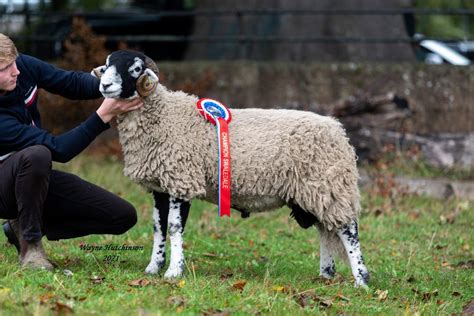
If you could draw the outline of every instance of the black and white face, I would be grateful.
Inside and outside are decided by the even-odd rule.
[[[100,87],[99,89],[103,96],[107,98],[121,98],[130,99],[138,96],[136,85],[138,78],[146,71],[145,62],[145,56],[137,52],[127,51],[115,51],[107,57],[106,64],[100,68],[101,75],[100,78]]]

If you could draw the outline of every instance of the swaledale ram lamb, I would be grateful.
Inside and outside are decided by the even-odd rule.
[[[356,156],[340,123],[334,119],[309,112],[290,110],[252,109],[233,109],[229,131],[231,147],[232,178],[231,183],[232,208],[241,211],[244,217],[253,212],[269,211],[287,205],[292,209],[291,214],[302,228],[316,226],[320,233],[320,274],[327,279],[335,276],[334,255],[339,254],[350,263],[356,286],[366,287],[369,279],[369,274],[363,259],[359,242],[357,218],[360,210]],[[158,82],[158,68],[152,60],[141,53],[129,51],[117,51],[108,56],[105,65],[94,69],[93,74],[100,78],[100,91],[106,98],[132,98],[140,96],[144,99],[144,106],[139,110],[126,113],[117,118],[119,136],[124,156],[124,174],[153,193],[155,206],[153,211],[154,229],[154,241],[152,257],[145,272],[155,274],[165,265],[165,247],[167,228],[170,234],[171,256],[169,267],[165,273],[164,278],[180,277],[184,271],[183,234],[192,199],[201,199],[216,203],[218,198],[218,147],[215,126],[204,119],[196,108],[198,97],[179,91],[170,91]]]

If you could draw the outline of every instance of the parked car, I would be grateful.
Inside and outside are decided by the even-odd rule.
[[[428,64],[450,64],[454,65],[463,66],[470,65],[471,63],[470,59],[446,44],[440,41],[430,39],[426,39],[423,35],[416,34],[414,35],[415,45],[415,52],[417,59],[424,62]]]

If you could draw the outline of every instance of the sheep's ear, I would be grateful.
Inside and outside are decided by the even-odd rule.
[[[140,96],[145,97],[151,95],[156,88],[158,84],[159,80],[157,76],[151,69],[147,68],[144,72],[138,79],[136,85],[136,89]]]
[[[105,71],[106,67],[104,64],[103,66],[101,66],[94,68],[91,72],[91,74],[95,77],[100,79],[100,78]]]

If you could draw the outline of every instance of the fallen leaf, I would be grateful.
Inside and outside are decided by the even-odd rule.
[[[462,315],[474,315],[474,300],[471,300],[470,302],[466,304],[463,308]]]
[[[464,211],[465,210],[471,209],[472,206],[470,201],[465,200],[463,201],[459,203],[458,203],[457,207],[462,210]]]
[[[322,308],[327,308],[331,307],[333,303],[331,299],[326,298],[318,296],[315,291],[314,289],[313,289],[301,292],[294,295],[294,298],[299,305],[303,308],[310,306],[311,307],[315,305],[317,305]]]
[[[212,239],[217,239],[215,240],[220,239],[223,238],[221,237],[223,236],[217,233],[213,233],[211,236]]]
[[[279,293],[284,291],[285,287],[284,286],[280,286],[276,285],[278,286],[273,286],[272,289],[274,292],[278,292]]]
[[[453,267],[464,269],[470,269],[474,268],[474,260],[469,260],[467,261],[463,261],[458,263]]]
[[[0,299],[4,296],[9,295],[7,294],[11,292],[11,289],[9,288],[0,288]]]
[[[235,274],[231,272],[225,272],[221,274],[220,279],[221,280],[225,280],[230,278]]]
[[[344,280],[340,274],[336,273],[335,277],[330,279],[328,279],[322,276],[313,277],[311,280],[314,282],[319,283],[324,283],[325,285],[329,285],[338,284],[342,283]]]
[[[350,301],[350,299],[342,295],[342,293],[337,293],[339,294],[336,294],[335,298],[348,302]]]
[[[381,209],[377,208],[374,212],[374,216],[377,217],[381,216],[383,213],[383,211]]]
[[[134,287],[143,287],[148,285],[151,284],[151,281],[146,279],[139,279],[128,282],[128,285]]]
[[[431,292],[423,292],[423,294],[420,290],[416,289],[412,289],[413,292],[421,297],[423,301],[427,301],[431,299],[433,297],[438,296],[439,291],[436,289]]]
[[[309,296],[304,294],[298,294],[294,297],[299,306],[300,305],[303,309],[304,308],[310,305],[311,301]]]
[[[226,316],[230,315],[230,312],[226,311],[224,311],[217,309],[207,309],[209,310],[201,311],[202,315],[207,316]]]
[[[179,296],[172,296],[167,299],[168,304],[173,305],[177,307],[181,307],[185,305],[186,301],[183,297]]]
[[[385,301],[387,299],[388,295],[388,290],[383,290],[377,289],[379,290],[375,290],[377,291],[375,292],[378,297],[378,300],[381,301]]]
[[[105,277],[93,275],[90,279],[93,284],[102,284],[102,283],[105,279]]]
[[[39,297],[40,304],[44,304],[49,303],[52,299],[56,297],[53,293],[49,292],[45,294],[44,294]]]
[[[328,299],[320,299],[318,302],[320,307],[327,308],[331,307],[333,303],[332,300]]]
[[[180,280],[177,285],[179,288],[184,288],[184,287],[186,283],[186,281],[184,280]]]
[[[235,282],[232,286],[233,289],[238,290],[241,292],[243,291],[245,286],[246,286],[247,282],[246,280],[239,280]]]
[[[452,296],[457,297],[462,296],[460,292],[456,291],[454,291],[450,294],[452,294]]]
[[[54,306],[53,310],[57,311],[59,314],[64,315],[69,315],[73,314],[73,310],[72,307],[71,307],[66,304],[60,302],[56,302],[55,306]]]
[[[45,289],[50,291],[54,291],[55,289],[54,287],[48,284],[44,284],[40,286]]]

